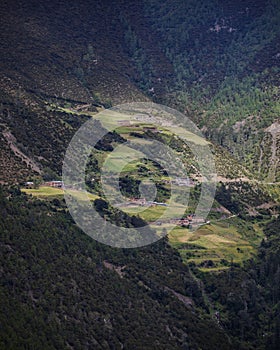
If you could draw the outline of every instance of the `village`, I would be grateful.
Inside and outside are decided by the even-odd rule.
[[[194,226],[200,226],[206,224],[210,224],[210,221],[205,221],[204,219],[197,217],[195,213],[191,213],[193,214],[188,214],[187,216],[162,219],[156,220],[156,225],[160,226],[163,224],[171,224],[182,227],[191,228]],[[127,202],[118,204],[116,206],[120,208],[131,208],[144,207],[148,208],[152,207],[153,208],[158,206],[167,207],[168,207],[168,203],[153,201],[149,201],[144,198],[128,198]],[[151,223],[153,222],[148,222]]]
[[[63,181],[59,180],[51,180],[53,181],[48,181],[41,183],[38,185],[33,181],[28,181],[25,183],[25,187],[30,189],[34,188],[38,186],[44,186],[56,188],[64,188],[64,184]]]
[[[156,220],[156,225],[160,226],[163,224],[172,224],[181,227],[191,228],[194,226],[199,226],[210,223],[210,221],[205,221],[204,219],[196,217],[196,214],[188,214],[188,215],[184,217],[172,218],[168,219]],[[126,208],[130,208],[145,207],[147,208],[166,207],[169,205],[164,202],[153,201],[147,200],[143,197],[139,198],[131,197],[133,198],[127,198],[127,202],[115,204],[116,207],[125,209]],[[47,187],[55,189],[65,189],[64,181],[60,180],[54,180],[41,183],[37,188],[45,188]],[[186,186],[193,187],[195,182],[187,178],[179,178],[171,181],[175,184],[178,186]],[[27,181],[25,184],[25,189],[34,189],[38,186],[32,181]],[[172,183],[170,181],[167,183]]]

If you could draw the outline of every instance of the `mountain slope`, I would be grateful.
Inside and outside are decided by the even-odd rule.
[[[113,249],[97,243],[78,230],[64,210],[57,210],[57,203],[44,204],[11,191],[9,201],[5,198],[7,193],[0,192],[1,260],[1,314],[0,349],[42,348],[47,349],[144,349],[213,349],[221,345],[225,349],[233,349],[224,333],[210,316],[197,283],[192,277],[187,266],[182,263],[178,254],[163,241],[146,248],[127,250]],[[209,328],[216,331],[208,335]]]
[[[1,72],[0,85],[3,92],[1,120],[2,133],[6,131],[17,134],[16,126],[6,121],[6,115],[11,112],[13,120],[24,104],[26,116],[36,113],[39,122],[41,114],[48,115],[49,111],[45,111],[46,103],[65,105],[88,103],[108,105],[135,100],[147,100],[147,94],[156,101],[180,108],[202,128],[208,137],[225,148],[259,177],[271,181],[279,181],[279,130],[278,126],[279,112],[279,2],[273,0],[252,2],[206,1],[179,1],[175,6],[173,2],[146,1],[141,4],[137,1],[119,2],[111,6],[109,2],[91,2],[85,1],[69,4],[58,1],[46,3],[29,1],[25,3],[14,1],[3,3],[0,8],[3,20],[1,24]],[[22,132],[28,133],[28,125],[23,125]],[[9,158],[13,159],[15,153],[11,150]],[[25,123],[29,123],[29,117],[25,118]],[[35,158],[28,152],[27,157]],[[5,149],[10,148],[6,141]],[[31,144],[36,140],[29,138]],[[53,123],[52,112],[49,116]]]
[[[279,342],[279,217],[279,155],[280,149],[279,110],[279,23],[280,3],[276,0],[235,1],[223,0],[167,0],[73,1],[11,0],[0,3],[0,49],[0,184],[8,185],[0,192],[1,306],[0,349],[164,349],[212,350],[216,349],[275,350]],[[216,157],[219,184],[210,220],[222,221],[225,213],[231,221],[211,223],[194,235],[184,228],[193,243],[181,241],[174,244],[182,256],[164,239],[147,248],[126,250],[113,249],[99,244],[82,233],[72,221],[61,197],[49,197],[44,201],[21,194],[17,186],[29,180],[52,180],[60,176],[65,151],[71,138],[82,124],[101,109],[125,102],[152,100],[181,110],[205,132]],[[191,194],[192,205],[199,198],[198,183]],[[226,257],[217,244],[218,239],[227,246]],[[212,253],[198,244],[206,245],[211,241]],[[239,241],[229,245],[238,235]],[[263,237],[257,256],[257,246]],[[199,269],[194,265],[199,261]]]

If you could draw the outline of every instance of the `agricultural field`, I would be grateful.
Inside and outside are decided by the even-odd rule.
[[[199,185],[190,189],[190,196],[188,206],[181,204],[185,202],[186,198],[179,195],[175,196],[175,201],[170,205],[170,179],[159,165],[146,159],[141,159],[138,151],[133,151],[126,145],[120,144],[112,137],[108,144],[121,146],[112,152],[107,151],[107,146],[103,149],[95,149],[92,156],[87,175],[92,182],[88,182],[89,192],[86,196],[82,191],[73,190],[69,191],[80,200],[93,200],[105,197],[101,187],[100,180],[101,170],[107,169],[107,177],[112,173],[119,173],[121,191],[123,196],[127,198],[127,202],[118,204],[117,199],[112,188],[108,185],[106,197],[108,201],[112,200],[118,209],[130,215],[137,215],[149,224],[161,236],[163,230],[167,230],[170,244],[179,251],[184,262],[196,265],[201,271],[216,271],[227,269],[232,262],[240,264],[254,256],[257,247],[263,236],[262,231],[257,224],[248,224],[236,215],[231,215],[230,211],[219,213],[220,203],[215,201],[209,216],[211,222],[206,224],[203,220],[199,223],[193,224],[190,228],[183,226],[177,226],[172,219],[179,219],[187,214],[194,213],[200,193]],[[144,136],[136,139],[145,144],[152,142],[144,135],[147,130],[162,137],[164,141],[169,142],[174,134],[182,133],[183,128],[170,126],[169,128],[160,127],[149,129],[151,124],[139,121],[135,123],[130,122],[131,115],[121,114],[109,110],[96,117],[108,128],[118,125],[117,132],[123,139],[128,140],[133,137],[132,133],[142,134]],[[157,187],[157,198],[153,204],[136,204],[140,197],[138,188],[141,181],[145,181],[149,178],[152,178]],[[42,186],[37,189],[22,189],[25,193],[44,199],[63,198],[63,189]],[[175,151],[184,158],[186,162],[192,164],[192,160],[186,157],[184,144],[176,144]],[[191,143],[203,144],[199,137],[189,132],[187,137]],[[176,187],[176,190],[179,194],[183,187]],[[157,206],[156,202],[164,202]],[[158,219],[159,223],[154,224]]]
[[[246,226],[240,219],[236,218],[223,221],[218,221],[202,226],[193,232],[185,228],[177,227],[169,234],[169,241],[171,245],[179,251],[184,261],[190,263],[194,263],[201,271],[210,271],[227,269],[231,263],[235,263],[242,264],[242,262],[251,258],[255,255],[258,246],[263,237],[263,233],[258,224]]]
[[[27,194],[41,198],[56,197],[63,197],[64,193],[63,189],[59,188],[50,187],[46,186],[41,186],[38,188],[33,188],[31,189],[23,188],[22,191],[23,192]]]
[[[62,199],[64,196],[64,190],[60,188],[57,188],[45,186],[41,186],[37,189],[30,189],[22,188],[21,191],[25,193],[41,199],[51,199],[55,198]],[[67,194],[68,193],[74,196],[79,200],[88,200],[86,199],[94,200],[98,198],[99,197],[95,195],[88,192],[86,194],[80,191],[76,190],[67,190]]]

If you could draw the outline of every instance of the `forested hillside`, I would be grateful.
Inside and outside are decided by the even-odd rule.
[[[0,350],[49,349],[90,349],[277,350],[280,342],[280,221],[279,217],[280,199],[280,121],[279,117],[280,5],[279,0],[117,0],[74,0],[69,2],[61,0],[9,0],[0,3],[0,228],[1,276],[0,297]],[[39,186],[46,181],[61,180],[63,161],[68,144],[80,126],[101,111],[118,104],[137,101],[152,101],[180,110],[203,131],[216,162],[217,188],[212,208],[206,220],[202,220],[193,231],[195,209],[200,197],[203,178],[197,167],[197,158],[177,135],[157,125],[152,127],[143,122],[135,125],[119,119],[119,128],[102,139],[90,156],[85,175],[85,182],[93,204],[100,215],[125,227],[141,227],[162,213],[170,198],[171,181],[159,164],[143,159],[122,169],[119,184],[122,194],[128,198],[128,206],[140,196],[140,181],[152,176],[158,190],[153,206],[142,215],[133,215],[122,207],[113,208],[102,191],[100,180],[102,163],[115,146],[139,136],[143,144],[152,139],[172,148],[181,157],[190,177],[190,200],[184,215],[185,223],[179,225],[166,237],[147,247],[134,249],[116,249],[96,242],[79,229],[71,217],[63,197],[63,189]],[[165,222],[161,222],[156,229],[163,235]],[[176,199],[180,205],[186,200],[179,195]]]
[[[15,160],[15,151],[9,151],[10,144],[7,138],[7,131],[17,138],[13,141],[20,150],[42,168],[51,159],[49,154],[43,155],[41,159],[36,158],[36,145],[43,133],[39,131],[34,133],[34,122],[32,116],[36,115],[38,128],[42,127],[46,136],[51,138],[56,143],[53,133],[68,124],[75,128],[79,126],[72,119],[73,115],[53,115],[52,106],[105,106],[130,101],[141,101],[149,99],[181,109],[202,128],[206,135],[216,143],[224,147],[236,158],[253,171],[257,177],[271,182],[279,180],[279,30],[280,6],[278,0],[238,1],[163,1],[118,1],[113,6],[106,1],[64,3],[59,1],[44,2],[31,0],[25,3],[14,1],[1,4],[1,81],[1,122],[2,138],[1,156],[7,163],[10,174],[7,178],[15,177],[20,159]],[[31,134],[24,143],[20,134]],[[23,163],[21,168],[26,168],[26,162],[18,155]],[[64,139],[64,131],[59,130],[60,138]],[[19,124],[13,124],[16,118],[23,121]],[[46,121],[51,127],[43,126]],[[65,132],[69,133],[69,128],[64,128]]]
[[[278,218],[265,226],[265,237],[259,249],[257,260],[248,262],[243,269],[232,267],[225,273],[218,275],[207,275],[205,279],[207,285],[206,289],[216,306],[221,312],[220,322],[224,327],[230,331],[235,338],[245,342],[249,342],[253,348],[269,349],[274,350],[278,349],[280,340],[280,313],[279,307],[280,293],[279,286],[280,270],[279,251],[280,241],[279,243],[280,221]]]
[[[280,5],[278,1],[205,1],[181,1],[175,3],[171,1],[146,1],[146,15],[152,27],[161,38],[159,42],[173,66],[173,83],[166,86],[168,96],[185,111],[202,127],[208,137],[232,152],[232,154],[253,170],[263,179],[265,178],[271,181],[279,180],[279,73]]]
[[[232,349],[230,341],[209,314],[209,310],[203,298],[199,284],[192,276],[187,266],[183,264],[178,254],[164,240],[144,249],[113,249],[95,242],[76,227],[61,203],[54,201],[48,204],[28,198],[15,190],[6,191],[1,190],[0,198],[1,264],[1,315],[0,348],[4,350],[25,349],[144,349],[214,349],[222,345],[224,349]],[[216,330],[209,334],[208,329]]]

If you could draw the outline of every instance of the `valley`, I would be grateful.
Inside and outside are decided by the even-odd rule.
[[[120,0],[116,1],[10,0],[0,4],[0,257],[0,350],[70,350],[256,350],[278,350],[280,341],[280,108],[280,2],[276,0]],[[128,246],[122,240],[119,245],[110,244],[121,230],[139,231],[148,226],[151,239],[146,246],[137,245],[137,239],[131,235]],[[104,221],[101,225],[94,215],[90,234],[82,230],[72,216],[66,197],[83,208],[81,214],[90,223],[92,210]],[[79,130],[85,130],[85,134],[71,151],[71,146]],[[115,224],[115,230],[109,230],[109,223]],[[89,135],[96,140],[93,148]],[[177,111],[171,118],[170,109]],[[101,238],[108,235],[109,243]]]
[[[270,202],[265,201],[260,205],[247,207],[242,209],[242,215],[254,212],[253,216],[247,221],[250,216],[245,220],[239,217],[239,213],[232,212],[224,207],[216,200],[207,218],[193,217],[200,193],[201,176],[195,166],[187,143],[178,143],[176,151],[183,161],[189,171],[186,179],[170,179],[166,171],[157,164],[145,159],[134,160],[134,155],[129,155],[130,148],[116,152],[107,152],[106,148],[96,149],[91,155],[90,164],[95,164],[95,169],[90,165],[90,170],[86,171],[86,178],[92,178],[92,182],[88,182],[87,193],[82,192],[79,188],[71,190],[71,194],[80,200],[88,199],[93,202],[98,198],[114,202],[115,207],[129,215],[137,215],[151,226],[160,237],[163,230],[168,230],[168,239],[172,247],[178,250],[184,262],[195,266],[203,272],[212,272],[229,269],[231,264],[242,264],[247,260],[254,258],[258,247],[264,235],[261,227],[263,220],[254,218],[259,214],[257,210],[265,207],[269,210],[276,206],[276,198],[271,197],[265,189],[263,190]],[[103,126],[115,129],[122,142],[132,140],[136,137],[139,144],[144,145],[149,145],[155,136],[167,145],[180,128],[175,128],[169,122],[159,127],[163,122],[149,116],[136,114],[136,116],[115,113],[109,110],[103,114],[89,113],[89,115],[100,120]],[[119,174],[122,194],[125,195],[125,201],[118,203],[118,198],[102,195],[101,171],[104,180],[104,171],[104,166],[110,172],[115,172]],[[62,200],[64,193],[63,189],[40,186],[39,189],[23,189],[24,192],[39,198],[51,200],[55,198]],[[180,201],[169,203],[172,182],[174,190],[180,192],[181,187],[189,187],[191,202],[184,205]],[[143,197],[139,192],[139,184],[144,181],[154,182],[157,193],[153,200]],[[222,183],[238,183],[242,188],[242,183],[252,183],[261,182],[252,178],[234,179],[226,178],[218,174],[218,180]],[[187,133],[188,142],[203,144],[203,140],[191,133]],[[169,213],[165,218],[161,218],[164,213],[171,206]],[[76,113],[64,109],[64,113]],[[109,144],[105,145],[109,150]],[[117,144],[113,143],[116,149]]]

